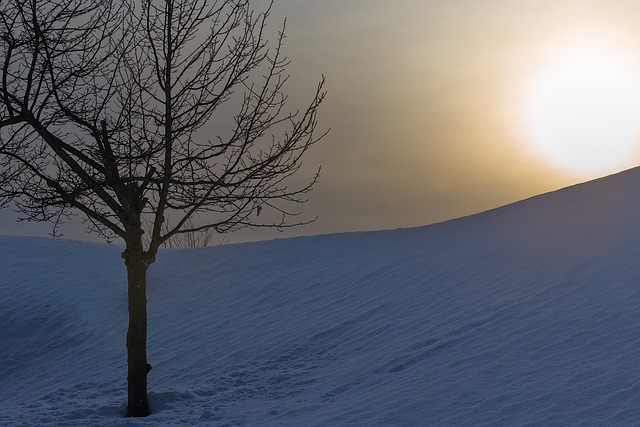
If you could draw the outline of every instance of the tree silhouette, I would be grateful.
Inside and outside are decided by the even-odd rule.
[[[128,416],[146,416],[149,412],[147,400],[147,353],[146,273],[163,243],[180,234],[211,230],[221,233],[247,227],[288,227],[309,222],[291,219],[317,180],[317,172],[303,186],[292,188],[289,178],[299,171],[303,154],[325,135],[316,133],[318,109],[325,95],[323,77],[305,109],[289,113],[286,107],[287,60],[281,53],[284,25],[271,46],[267,41],[266,25],[272,5],[262,12],[254,12],[248,0],[3,0],[0,6],[0,186],[0,205],[14,204],[26,220],[52,221],[54,234],[69,215],[80,214],[89,229],[107,239],[122,238],[128,282],[129,326],[126,341],[128,356]]]

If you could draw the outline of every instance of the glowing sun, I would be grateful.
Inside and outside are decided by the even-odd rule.
[[[525,116],[527,131],[537,151],[555,164],[578,173],[587,175],[614,171],[631,165],[640,137],[640,84],[627,66],[606,54],[586,51],[573,53],[549,65],[533,79],[528,92]]]

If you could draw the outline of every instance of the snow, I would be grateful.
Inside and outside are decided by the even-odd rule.
[[[127,323],[125,271],[118,246],[53,239],[0,235],[0,426],[90,426],[269,425],[277,426],[474,425],[629,425],[640,420],[640,168],[535,197],[487,212],[421,228],[317,236],[206,248],[163,251],[149,272],[149,384],[152,415],[144,419],[124,419],[126,396],[125,332]]]

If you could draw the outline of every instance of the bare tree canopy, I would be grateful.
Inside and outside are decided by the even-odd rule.
[[[292,218],[317,179],[317,173],[303,186],[292,188],[288,179],[299,171],[303,154],[325,135],[317,132],[317,111],[325,95],[323,77],[303,109],[291,112],[286,107],[287,60],[282,54],[284,24],[272,44],[267,42],[267,22],[271,8],[256,13],[248,0],[3,0],[0,6],[0,206],[13,202],[26,219],[53,222],[54,228],[67,217],[80,212],[90,229],[109,239],[119,237],[127,244],[123,255],[128,271],[130,307],[129,350],[129,416],[148,415],[146,399],[146,272],[161,245],[176,235],[207,230],[226,232],[245,227],[288,227],[306,222]],[[263,208],[272,215],[258,215]]]
[[[196,228],[213,228],[220,233],[244,227],[283,227],[293,225],[286,222],[291,204],[301,202],[310,185],[291,190],[284,181],[299,169],[303,152],[320,138],[315,134],[317,108],[324,95],[321,82],[307,109],[292,113],[284,111],[287,58],[281,58],[283,31],[273,47],[268,47],[264,32],[269,10],[255,14],[247,0],[143,2],[137,3],[67,0],[63,1],[9,0],[2,5],[2,84],[0,109],[2,180],[1,201],[13,200],[27,219],[58,221],[75,210],[83,213],[92,228],[107,237],[125,237],[127,220],[152,221],[151,251],[173,234],[190,230],[182,229],[188,219],[198,213]],[[229,119],[219,133],[208,135],[202,129],[219,110]],[[270,207],[282,214],[275,221],[263,222],[255,213],[258,206]],[[226,104],[234,104],[235,112],[230,115]]]

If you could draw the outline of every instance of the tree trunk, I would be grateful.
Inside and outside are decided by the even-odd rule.
[[[148,366],[146,350],[147,332],[146,293],[146,272],[148,267],[144,259],[140,235],[127,242],[127,248],[123,254],[127,268],[128,284],[128,300],[129,324],[126,342],[128,357],[128,398],[127,417],[145,417],[149,415],[147,392],[147,382]]]

